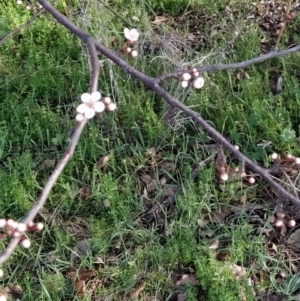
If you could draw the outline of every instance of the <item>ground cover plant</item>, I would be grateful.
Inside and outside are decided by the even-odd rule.
[[[1,114],[0,137],[0,178],[2,223],[1,246],[4,251],[0,258],[3,268],[1,299],[44,300],[297,300],[299,285],[298,177],[299,163],[299,87],[298,60],[299,2],[287,2],[209,1],[160,1],[72,1],[60,0],[52,3],[62,14],[101,43],[96,45],[99,54],[95,55],[92,41],[86,36],[80,41],[77,36],[57,22],[56,15],[46,13],[48,1],[26,2],[1,2],[0,83]],[[66,162],[72,157],[58,178],[50,194],[45,192],[44,186],[62,158]],[[7,236],[14,235],[12,220],[26,221],[27,232],[9,240],[14,252],[9,251]],[[92,107],[99,112],[105,108],[110,111],[86,121],[95,111],[80,103],[80,97],[89,104],[88,90],[95,98]],[[199,115],[224,136],[217,139],[209,127],[199,124]],[[138,74],[130,65],[149,76],[156,77],[155,85],[145,77],[142,85]],[[36,208],[34,224],[28,224],[32,207]],[[43,208],[34,204],[43,198],[48,199]],[[246,64],[226,65],[251,59],[258,58]],[[236,146],[257,164],[253,164],[238,151]],[[166,95],[160,87],[178,99],[181,104]],[[100,96],[92,93],[100,90],[104,105],[99,103]],[[31,25],[13,32],[29,20]],[[107,54],[102,45],[117,52]],[[100,76],[96,67],[99,60]],[[163,102],[161,95],[169,101]]]

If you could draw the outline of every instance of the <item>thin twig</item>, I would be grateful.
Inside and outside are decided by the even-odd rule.
[[[294,183],[293,183],[291,179],[285,170],[282,170],[282,171],[290,185],[293,191],[295,196],[297,197],[298,194]]]
[[[286,25],[288,20],[288,16],[290,12],[291,8],[292,0],[289,0],[287,7],[286,15],[284,21],[281,23],[283,24],[282,28],[279,29],[279,31],[278,35],[274,49],[276,50],[274,51],[278,51],[279,49],[279,44]]]
[[[121,58],[113,51],[107,48],[99,42],[95,42],[95,46],[98,51],[119,66],[126,72],[130,74],[144,83],[144,85],[150,88],[160,96],[166,100],[170,105],[178,108],[192,118],[197,123],[217,142],[221,144],[239,159],[247,165],[254,173],[258,173],[264,179],[268,182],[278,197],[285,198],[298,205],[300,204],[300,200],[281,187],[278,183],[271,178],[267,170],[259,166],[239,151],[221,134],[206,122],[201,116],[201,115],[190,109],[172,96],[160,86],[155,78],[150,77],[134,68]],[[37,0],[47,11],[51,13],[56,20],[84,41],[90,37],[90,35],[79,28],[57,10],[46,0]],[[281,56],[285,53],[295,52],[300,50],[300,44],[292,51],[289,49],[281,51]],[[260,58],[255,58],[244,63],[247,65],[261,61]],[[265,59],[274,57],[279,53],[275,52],[265,56]],[[239,63],[231,65],[230,69],[234,69],[233,66],[239,66],[240,69],[243,63]],[[221,64],[220,70],[225,70]]]
[[[110,6],[106,5],[103,1],[101,2],[104,7],[109,10],[117,17],[121,20],[130,28],[132,28],[133,27],[130,22],[129,22],[115,11],[110,7]]]
[[[73,154],[82,132],[87,122],[87,119],[85,119],[79,123],[74,131],[72,136],[71,141],[66,151],[49,178],[46,183],[37,201],[33,207],[29,212],[23,223],[27,224],[33,220],[44,205],[49,195],[51,190],[55,184],[58,178],[69,161],[73,155]],[[20,238],[13,238],[10,242],[6,249],[1,253],[0,258],[0,265],[4,263],[10,256],[20,241]]]
[[[43,7],[42,9],[41,9],[33,15],[30,19],[20,26],[6,35],[0,38],[0,45],[2,44],[8,39],[17,33],[22,29],[25,27],[30,25],[35,19],[46,11]]]
[[[209,65],[201,67],[196,68],[199,73],[208,72],[212,72],[229,70],[238,69],[243,69],[252,65],[257,64],[270,59],[294,53],[300,51],[300,45],[297,45],[297,46],[287,49],[280,51],[272,51],[268,53],[255,58],[250,59],[246,61],[236,63],[228,64],[223,64]],[[189,69],[184,69],[186,70],[182,70],[163,74],[161,76],[157,77],[156,78],[157,83],[160,83],[166,79],[173,78],[177,78],[179,77],[184,73],[192,71]]]

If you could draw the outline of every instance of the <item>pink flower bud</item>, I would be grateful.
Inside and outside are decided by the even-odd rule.
[[[7,222],[5,219],[0,219],[0,228],[4,228],[6,226]]]
[[[223,181],[227,181],[229,177],[227,173],[222,174],[220,175],[220,179]]]
[[[182,75],[182,79],[185,81],[189,81],[187,80],[191,79],[191,75],[188,73],[183,73]]]
[[[43,223],[40,223],[40,222],[35,225],[37,231],[41,231],[45,228],[44,227]]]
[[[247,178],[249,179],[247,180],[250,184],[254,184],[255,182],[255,178],[253,177],[249,177],[251,178]]]
[[[283,221],[281,220],[277,220],[275,224],[276,228],[277,226],[278,228],[283,226]]]
[[[24,239],[19,243],[21,244],[23,248],[29,248],[31,244],[30,240],[26,238]]]
[[[12,229],[16,229],[18,226],[18,222],[17,222],[12,219],[8,219],[10,220],[7,220],[6,226]]]
[[[138,52],[135,50],[134,49],[131,53],[132,58],[133,57],[137,57],[138,56]]]
[[[117,107],[115,103],[110,103],[106,105],[106,110],[109,111],[115,111]]]
[[[199,72],[193,72],[193,77],[197,78],[198,76],[199,78]]]
[[[287,227],[291,228],[295,226],[296,224],[295,220],[288,220],[286,223]]]
[[[18,231],[14,231],[13,234],[14,237],[20,237],[24,234]]]
[[[183,80],[181,83],[181,87],[184,88],[188,87],[188,81]]]
[[[106,105],[110,104],[112,101],[110,97],[104,97],[102,100],[102,102]]]

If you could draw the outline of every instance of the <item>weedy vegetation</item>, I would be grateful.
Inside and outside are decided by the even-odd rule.
[[[285,217],[296,222],[285,229],[276,226],[276,198],[266,183],[250,173],[257,180],[253,185],[238,177],[221,184],[215,173],[215,143],[193,120],[177,110],[170,111],[162,99],[100,54],[100,69],[99,87],[103,96],[110,96],[117,105],[117,111],[95,118],[85,129],[73,157],[58,180],[37,220],[45,224],[44,232],[30,235],[32,245],[28,250],[18,247],[3,267],[5,273],[1,281],[2,293],[12,300],[201,300],[205,301],[270,300],[299,300],[299,254],[298,211],[292,207]],[[89,68],[86,47],[49,14],[44,13],[0,45],[0,211],[2,217],[21,220],[33,205],[55,165],[67,148],[71,130],[76,123],[74,118],[81,94],[89,89]],[[138,28],[141,37],[137,45],[138,58],[125,58],[137,69],[151,76],[195,66],[243,61],[267,52],[275,45],[277,26],[286,12],[287,1],[252,3],[245,0],[220,1],[202,0],[125,1],[59,0],[53,3],[63,14],[108,47],[117,50],[124,45],[123,27]],[[272,153],[299,155],[300,103],[299,74],[299,52],[265,61],[242,70],[231,70],[204,73],[205,85],[201,90],[183,89],[177,79],[168,79],[163,84],[164,88],[203,117],[254,161],[267,168],[273,165]],[[0,36],[4,36],[31,18],[34,12],[13,1],[2,1],[0,5]],[[300,4],[294,1],[295,18],[285,28],[280,44],[282,50],[299,43],[300,18],[297,12]],[[278,176],[280,182],[292,193],[298,193],[298,174],[292,177],[285,173]],[[165,208],[161,203],[168,197],[177,199]],[[1,249],[6,249],[7,239],[0,240]],[[195,166],[202,162],[202,167],[194,177]],[[239,162],[229,156],[233,167]],[[283,84],[278,88],[279,78]]]

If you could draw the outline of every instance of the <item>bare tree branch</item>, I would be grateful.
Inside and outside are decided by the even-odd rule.
[[[142,82],[156,93],[167,101],[171,106],[176,107],[188,115],[198,124],[218,143],[227,149],[241,161],[247,165],[249,169],[258,174],[268,183],[276,194],[278,198],[290,200],[295,205],[300,205],[299,199],[287,191],[274,180],[269,174],[269,170],[263,168],[259,166],[239,151],[222,135],[202,118],[200,114],[187,107],[164,90],[159,84],[163,80],[169,78],[176,77],[186,71],[181,71],[165,74],[159,77],[155,78],[150,77],[132,67],[115,52],[107,48],[100,43],[95,41],[93,37],[78,27],[57,10],[46,0],[37,0],[55,19],[79,38],[86,44],[89,54],[91,64],[90,93],[97,90],[98,79],[99,75],[99,64],[96,50],[110,59],[126,72]],[[86,118],[82,122],[78,123],[73,133],[71,141],[66,151],[46,183],[44,188],[33,208],[32,208],[23,222],[27,224],[34,219],[38,212],[43,207],[50,192],[66,165],[72,157],[86,123],[88,122]],[[268,59],[295,52],[300,50],[300,45],[293,48],[278,52],[274,51],[266,55],[243,62],[231,64],[208,66],[201,67],[197,69],[199,72],[210,71],[218,71],[232,69],[240,69],[263,61]],[[0,256],[0,264],[3,264],[9,257],[20,241],[18,238],[13,238],[5,251]]]
[[[228,64],[223,64],[209,65],[201,67],[196,68],[199,73],[208,72],[212,72],[229,70],[236,69],[243,69],[252,65],[260,63],[267,60],[281,56],[284,56],[296,52],[300,51],[300,45],[297,45],[297,46],[287,49],[280,51],[275,51],[275,50],[268,53],[255,58],[250,59],[246,61],[236,63]],[[186,69],[174,72],[162,74],[161,76],[157,77],[156,78],[157,83],[160,83],[166,79],[171,78],[177,78],[183,74],[183,73],[190,72],[190,70]]]
[[[207,123],[201,116],[201,115],[190,109],[173,97],[161,87],[159,85],[157,79],[148,76],[137,70],[121,58],[113,51],[107,48],[99,42],[95,42],[95,46],[98,51],[105,56],[110,59],[119,66],[126,72],[138,79],[167,101],[170,105],[178,108],[184,112],[203,128],[216,142],[221,143],[224,147],[232,152],[236,157],[242,161],[254,172],[260,174],[262,178],[266,180],[271,186],[278,197],[287,198],[295,204],[300,205],[299,199],[288,192],[272,179],[266,169],[260,167],[239,151],[216,130]],[[38,0],[43,7],[50,12],[57,21],[63,25],[80,38],[84,37],[85,40],[90,36],[81,30],[52,6],[48,2],[47,0]],[[278,52],[273,52],[264,56],[264,59],[260,57],[244,62],[227,65],[219,65],[203,67],[198,69],[200,72],[205,67],[207,72],[210,68],[212,71],[241,68],[251,65],[266,59],[278,56]],[[291,52],[291,48],[280,52],[281,56]],[[300,45],[295,47],[293,52],[300,50]]]

